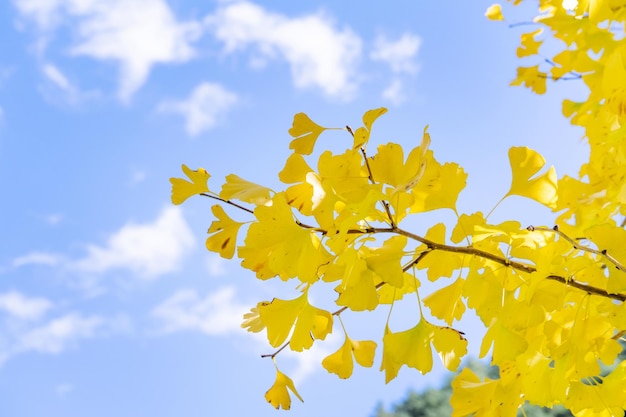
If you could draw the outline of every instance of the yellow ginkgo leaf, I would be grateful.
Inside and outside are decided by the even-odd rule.
[[[363,122],[366,128],[371,131],[372,126],[378,117],[384,114],[388,111],[387,108],[381,107],[382,108],[378,108],[366,111],[366,112],[363,116]]]
[[[275,381],[271,388],[265,393],[265,398],[273,407],[277,409],[281,408],[285,410],[289,410],[291,405],[291,399],[288,390],[289,390],[302,402],[304,401],[297,391],[293,382],[288,376],[283,373],[276,367],[277,372]]]
[[[542,41],[536,41],[535,36],[541,33],[542,29],[540,28],[535,31],[527,33],[521,35],[521,43],[520,47],[518,47],[516,52],[518,57],[524,57],[531,56],[537,54]]]
[[[292,127],[287,132],[295,139],[290,142],[289,148],[294,150],[295,153],[308,155],[312,153],[316,141],[319,136],[326,128],[318,125],[314,122],[304,113],[299,113],[294,116]]]
[[[260,316],[259,307],[263,302],[257,304],[257,306],[252,308],[249,312],[243,315],[244,320],[241,325],[242,328],[246,329],[250,332],[257,333],[265,329],[265,325],[263,323]]]
[[[446,163],[442,165],[435,159],[432,151],[426,152],[426,168],[424,173],[419,182],[413,187],[412,192],[415,199],[410,211],[414,213],[446,208],[456,211],[456,203],[459,195],[466,185],[467,174],[457,163]]]
[[[279,178],[283,183],[290,184],[301,182],[305,181],[306,174],[314,170],[309,166],[305,160],[300,154],[294,153],[288,157],[284,168],[279,174]]]
[[[526,197],[534,200],[551,208],[556,206],[557,198],[557,182],[556,171],[552,166],[544,173],[537,175],[540,170],[545,166],[545,159],[537,152],[527,147],[512,147],[509,151],[509,158],[512,171],[512,180],[511,187],[506,196],[515,195]]]
[[[524,337],[511,329],[500,320],[494,318],[485,335],[482,342],[480,352],[480,357],[484,357],[493,345],[492,359],[494,363],[500,363],[507,360],[514,360],[520,354],[525,351],[528,344]]]
[[[488,8],[485,14],[486,17],[491,20],[504,20],[501,9],[501,5],[499,4],[494,4],[489,7]]]
[[[345,201],[360,201],[369,191],[367,187],[369,183],[367,170],[363,165],[362,157],[359,152],[350,150],[342,154],[334,154],[330,151],[326,151],[321,154],[318,163],[318,171],[321,178],[332,187],[335,194]]]
[[[369,164],[372,174],[373,180],[378,183],[388,184],[394,187],[399,187],[405,178],[404,153],[401,145],[393,143],[389,143],[379,145],[376,154],[369,158]]]
[[[430,344],[432,337],[432,325],[422,318],[416,326],[410,329],[396,333],[390,332],[386,333],[383,338],[383,361],[381,365],[381,370],[385,370],[385,378],[387,383],[396,377],[399,370],[403,365],[417,369],[423,374],[429,373],[433,366],[432,351]]]
[[[420,145],[414,148],[409,154],[405,164],[403,148],[394,142],[379,146],[377,154],[370,158],[369,163],[372,175],[374,181],[391,185],[396,191],[407,191],[414,187],[420,180],[424,173],[426,166],[426,155],[430,142],[430,136],[427,131],[428,127],[426,125]]]
[[[465,214],[461,214],[458,220],[457,224],[453,230],[451,235],[450,240],[455,243],[459,243],[464,240],[473,235],[475,226],[478,225],[484,225],[486,222],[482,213],[483,212],[477,212],[471,215]]]
[[[312,169],[301,155],[294,153],[287,160],[284,168],[279,174],[280,181],[287,184],[294,184],[286,189],[285,192],[288,204],[296,209],[301,213],[308,216],[312,214],[316,192],[321,188],[315,186],[320,182],[316,181],[311,182],[314,178],[315,174]]]
[[[517,72],[517,78],[510,83],[511,86],[518,86],[523,85],[528,88],[537,94],[544,94],[546,91],[546,83],[547,75],[545,72],[539,71],[539,65],[529,67],[518,67]]]
[[[444,364],[448,370],[455,370],[458,366],[462,357],[467,353],[467,341],[461,333],[451,328],[436,326],[430,323],[422,317],[415,327],[401,332],[393,333],[386,329],[383,339],[383,359],[380,370],[385,370],[386,383],[396,377],[399,370],[403,365],[417,369],[423,374],[430,372],[433,364],[431,343]]]
[[[375,109],[369,110],[363,115],[363,119],[364,127],[359,127],[354,133],[354,142],[353,149],[357,149],[362,147],[368,142],[370,135],[372,126],[378,117],[386,113],[387,109],[383,107]]]
[[[278,193],[273,198],[271,206],[257,206],[254,211],[258,221],[252,223],[248,229],[244,244],[238,248],[238,256],[243,259],[242,266],[256,272],[258,278],[267,279],[277,275],[284,280],[296,277],[303,282],[312,283],[319,279],[320,266],[328,263],[330,255],[321,243],[319,238],[314,231],[299,226],[293,218],[292,209],[288,206],[284,193]]]
[[[462,300],[462,294],[464,282],[465,282],[463,278],[458,278],[454,283],[435,291],[423,299],[424,305],[429,308],[430,308],[432,315],[446,321],[451,326],[454,320],[460,320],[466,309],[465,305]]]
[[[599,249],[618,262],[622,265],[626,265],[626,249],[623,244],[626,240],[626,230],[619,226],[605,223],[606,224],[598,225],[589,228],[586,232],[589,239],[595,243]],[[619,293],[626,290],[626,274],[622,268],[612,267],[608,268],[608,275],[607,290],[611,293]]]
[[[268,341],[274,347],[278,347],[287,340],[293,328],[293,333],[290,340],[290,346],[292,350],[299,351],[310,348],[315,340],[323,340],[332,330],[332,317],[329,312],[315,307],[309,304],[306,290],[300,297],[290,300],[273,299],[271,303],[259,303],[259,315],[267,330]]]
[[[364,270],[362,276],[357,275],[357,271],[350,269],[351,277],[358,276],[350,279],[357,281],[347,286],[338,285],[335,289],[339,294],[337,301],[337,305],[347,307],[354,311],[363,311],[365,310],[372,311],[379,305],[379,296],[376,290],[376,287],[372,272],[368,270]]]
[[[484,382],[471,370],[468,368],[464,368],[459,375],[455,377],[451,384],[453,389],[450,401],[453,408],[452,417],[462,417],[472,415],[488,416],[491,415],[500,415],[502,414],[491,413],[494,401],[493,400],[498,383],[497,380],[493,380],[486,378]]]
[[[428,125],[426,125],[424,129],[422,139],[420,145],[412,150],[407,158],[406,169],[408,176],[403,185],[401,185],[400,189],[407,191],[413,188],[420,180],[423,176],[426,168],[427,160],[426,155],[431,142],[430,134],[428,132]]]
[[[340,294],[336,302],[338,305],[347,307],[354,311],[373,310],[378,306],[379,300],[375,282],[375,273],[368,266],[357,250],[351,248],[343,253],[336,261],[335,265],[339,264],[343,267],[342,274],[342,282],[334,289]]]
[[[467,353],[467,342],[462,333],[449,327],[446,327],[431,325],[433,330],[432,339],[432,344],[446,369],[454,372],[460,364],[461,360]]]
[[[315,340],[324,340],[328,334],[332,333],[333,320],[333,316],[327,311],[313,306],[306,301],[299,315],[290,340],[290,348],[295,351],[299,352],[305,349],[309,349]]]
[[[602,87],[603,93],[607,98],[606,103],[611,111],[615,114],[622,116],[626,113],[626,51],[623,47],[614,52],[607,58],[604,70],[602,76]]]
[[[288,337],[306,302],[306,296],[304,293],[299,297],[292,300],[283,300],[275,298],[270,302],[264,302],[259,305],[259,314],[261,319],[267,330],[267,335],[269,343],[274,347],[280,346]]]
[[[228,175],[220,193],[220,197],[225,200],[230,200],[235,199],[256,205],[266,205],[271,199],[271,190],[268,188],[246,180],[234,174]]]
[[[463,294],[466,298],[468,307],[474,309],[485,325],[488,325],[494,317],[500,313],[502,309],[501,301],[502,293],[502,286],[490,270],[480,271],[483,264],[473,258],[470,262],[470,267],[463,290]]]
[[[419,288],[421,284],[419,280],[411,274],[405,272],[404,277],[404,283],[401,288],[393,287],[390,285],[384,285],[378,288],[379,304],[390,304],[403,298],[407,294],[413,293]]]
[[[322,362],[323,367],[330,373],[334,373],[343,379],[349,378],[352,374],[354,366],[353,361],[353,357],[359,365],[366,367],[371,367],[373,363],[376,347],[376,343],[372,341],[354,341],[346,336],[344,344],[335,352],[325,358]]]
[[[442,277],[451,277],[454,271],[464,266],[464,262],[465,254],[443,251],[431,251],[417,264],[417,268],[422,270],[426,269],[429,281],[435,281]],[[446,232],[444,223],[437,223],[427,231],[425,238],[431,241],[444,244],[446,240]]]
[[[218,253],[224,258],[230,259],[233,257],[236,245],[237,234],[239,229],[244,223],[237,222],[231,219],[220,205],[214,205],[212,208],[212,212],[219,220],[213,221],[208,231],[211,236],[206,241],[206,246],[209,251]]]
[[[380,277],[382,281],[387,283],[395,287],[402,287],[404,284],[404,272],[401,265],[402,258],[404,254],[403,250],[407,243],[407,238],[404,236],[394,236],[383,243],[382,247],[376,248],[363,248],[363,256],[368,267],[375,272]]]
[[[393,334],[387,325],[385,328],[383,340],[383,354],[381,364],[380,371],[385,371],[385,382],[388,383],[396,377],[400,368],[403,366],[403,363],[395,359],[394,355],[392,355],[392,351],[388,349],[385,343],[385,338]]]
[[[194,195],[203,193],[209,191],[207,182],[211,175],[203,168],[199,168],[198,170],[192,170],[183,164],[182,169],[183,171],[192,182],[179,178],[170,178],[170,183],[172,184],[171,203],[178,205],[183,203],[188,198]]]
[[[335,352],[324,358],[321,365],[330,373],[334,373],[340,378],[345,379],[349,378],[352,374],[354,367],[352,353],[352,344],[350,339],[346,337],[345,341],[341,347]]]
[[[377,345],[374,341],[364,340],[356,341],[351,339],[352,347],[352,352],[354,355],[355,361],[360,365],[364,367],[372,367],[375,355],[375,352]]]

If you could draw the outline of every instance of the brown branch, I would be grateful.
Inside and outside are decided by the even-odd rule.
[[[405,236],[421,243],[427,246],[428,250],[421,253],[410,265],[417,263],[422,257],[435,250],[457,253],[480,257],[517,270],[526,273],[533,273],[537,271],[536,267],[520,262],[511,260],[489,252],[469,246],[452,246],[432,241],[421,236],[396,227],[390,228],[379,228],[371,227],[360,230],[355,228],[347,233],[360,233],[364,234],[377,233],[394,233]],[[545,278],[560,282],[574,288],[582,290],[588,293],[623,302],[626,298],[626,294],[612,294],[603,289],[577,281],[573,279],[555,275],[551,275]],[[615,260],[607,257],[606,251],[598,251],[588,248],[587,249],[606,257],[610,260]],[[563,234],[553,229],[545,228],[547,230]],[[568,243],[576,242],[568,237]],[[533,230],[543,230],[543,228],[537,228]],[[621,264],[617,263],[618,266],[622,268]],[[575,245],[579,248],[585,248]]]
[[[225,203],[252,214],[254,214],[254,210],[248,208],[240,205],[230,200],[226,200],[218,196],[206,193],[200,193],[200,195],[217,200],[221,202]]]
[[[561,276],[553,275],[549,275],[545,278],[548,279],[553,280],[561,283],[584,291],[590,294],[596,295],[615,300],[623,302],[626,301],[626,295],[622,294],[615,294],[609,293],[605,290],[582,283],[574,280],[565,278]]]

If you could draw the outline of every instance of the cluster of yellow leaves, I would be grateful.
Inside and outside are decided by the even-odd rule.
[[[353,133],[354,145],[338,155],[327,151],[320,154],[315,171],[302,155],[312,151],[320,133],[325,130],[303,114],[296,115],[290,132],[295,138],[291,146],[295,151],[288,159],[278,178],[288,186],[285,191],[277,192],[230,174],[218,195],[207,187],[208,173],[201,168],[195,171],[183,166],[183,172],[192,180],[172,179],[172,202],[179,203],[195,193],[212,197],[224,203],[211,207],[215,220],[208,229],[207,249],[230,259],[236,251],[243,267],[253,271],[262,280],[278,277],[286,281],[294,279],[303,287],[301,295],[291,300],[262,301],[244,317],[243,327],[253,332],[265,332],[271,347],[304,351],[333,331],[333,317],[346,309],[353,311],[371,310],[393,303],[407,294],[417,292],[421,282],[407,271],[413,264],[433,282],[470,268],[469,273],[425,297],[424,304],[434,316],[446,322],[448,326],[434,325],[422,315],[415,327],[395,333],[387,326],[382,342],[381,370],[385,372],[387,382],[393,380],[404,365],[426,373],[432,369],[434,355],[439,356],[444,366],[452,371],[457,368],[466,352],[467,341],[461,332],[449,327],[462,318],[467,306],[474,308],[489,328],[485,351],[493,344],[495,353],[506,350],[510,324],[504,320],[493,322],[507,306],[501,303],[503,290],[509,299],[527,279],[491,260],[449,250],[438,250],[450,241],[471,243],[468,247],[508,259],[501,249],[503,243],[511,247],[511,253],[525,255],[524,249],[538,249],[537,235],[521,229],[516,222],[490,226],[482,214],[462,215],[448,237],[444,223],[433,226],[423,238],[417,238],[399,227],[407,215],[440,209],[456,210],[456,201],[466,182],[466,173],[455,163],[440,164],[429,149],[431,138],[426,127],[418,144],[405,158],[402,146],[392,143],[379,145],[374,155],[368,156],[365,151],[375,120],[387,109],[375,109],[365,113],[362,126]],[[553,168],[542,172],[546,161],[536,152],[527,148],[512,148],[509,155],[512,172],[511,188],[505,196],[517,195],[532,199],[554,208],[557,194],[556,175]],[[355,363],[367,367],[373,366],[377,344],[370,340],[352,340],[346,332],[344,344],[321,362],[326,369],[342,378],[350,377]],[[312,306],[308,300],[308,288],[331,283],[337,294],[336,305],[341,308],[334,313]],[[277,370],[277,381],[265,397],[276,407],[290,407],[287,388],[296,393],[287,376]],[[244,238],[237,237],[245,223],[234,220],[224,211],[223,204],[253,214],[254,220],[248,223]],[[374,235],[382,232],[395,234],[385,240],[377,240]],[[253,208],[244,208],[241,203],[251,204]]]
[[[594,225],[609,222],[617,215],[626,214],[623,208],[626,201],[626,145],[623,139],[626,129],[626,39],[623,35],[626,22],[626,3],[622,0],[582,0],[576,1],[542,0],[540,4],[541,12],[535,19],[537,30],[522,34],[518,55],[526,60],[534,61],[536,65],[518,68],[518,76],[511,84],[527,86],[537,93],[546,92],[546,80],[580,79],[588,89],[587,100],[576,102],[567,99],[563,103],[563,114],[575,124],[583,127],[590,147],[590,159],[581,168],[579,178],[564,177],[559,180],[558,208],[561,213],[558,219],[559,224],[565,223],[569,225],[567,232],[573,235],[582,235],[586,229]],[[493,19],[495,9],[502,11],[500,5],[495,5],[487,11],[487,16]],[[541,48],[546,41],[550,43],[545,49]]]
[[[452,402],[455,416],[477,415],[514,415],[525,402],[546,406],[562,403],[576,415],[595,416],[622,415],[626,404],[622,363],[605,376],[600,365],[612,365],[622,348],[618,341],[626,328],[624,300],[626,277],[624,270],[626,233],[622,219],[625,214],[626,135],[626,71],[624,27],[626,20],[626,3],[621,1],[589,0],[574,2],[542,0],[533,31],[522,34],[517,56],[526,60],[534,60],[536,65],[521,66],[512,85],[523,85],[540,95],[546,91],[548,80],[580,79],[590,91],[586,101],[564,101],[563,112],[575,124],[584,127],[590,150],[590,160],[583,165],[577,178],[566,176],[558,180],[552,169],[538,175],[545,162],[540,155],[518,148],[510,149],[509,156],[514,171],[510,193],[532,198],[557,212],[558,230],[541,229],[525,233],[515,224],[491,226],[472,221],[474,246],[494,254],[506,247],[505,258],[522,262],[523,268],[510,268],[486,258],[473,258],[461,292],[459,283],[441,290],[457,298],[462,294],[467,306],[475,310],[487,328],[480,355],[491,353],[492,363],[500,367],[500,379],[482,381],[466,369],[455,379]],[[501,5],[492,5],[485,14],[490,20],[504,20]],[[455,317],[449,310],[437,311],[437,316],[449,320]]]
[[[431,137],[427,126],[408,153],[397,143],[381,143],[372,151],[375,123],[388,109],[367,110],[358,129],[321,127],[304,113],[296,113],[290,130],[292,152],[278,176],[285,190],[277,191],[229,174],[219,194],[208,189],[209,172],[182,166],[187,179],[172,178],[172,203],[179,204],[196,194],[220,201],[211,208],[215,219],[208,229],[207,249],[228,258],[238,255],[242,266],[264,281],[277,277],[293,284],[299,292],[295,298],[261,301],[244,316],[243,327],[252,332],[264,332],[276,355],[286,348],[302,353],[331,334],[342,313],[388,308],[408,294],[414,294],[420,313],[416,326],[394,333],[388,321],[381,336],[380,369],[390,383],[404,365],[424,373],[430,372],[436,355],[447,369],[456,370],[468,348],[464,334],[454,328],[467,310],[472,308],[486,328],[479,353],[501,369],[499,378],[482,380],[465,368],[453,381],[453,416],[484,415],[514,416],[525,402],[548,407],[561,404],[580,416],[610,416],[626,407],[626,365],[620,363],[605,374],[602,367],[612,365],[622,348],[618,340],[626,331],[626,233],[622,219],[626,214],[626,39],[616,34],[616,26],[624,30],[626,0],[580,0],[568,11],[561,0],[541,0],[535,29],[522,35],[517,56],[540,63],[519,68],[513,85],[523,85],[540,94],[546,92],[547,80],[581,79],[590,90],[586,102],[564,101],[563,114],[585,130],[590,147],[590,160],[582,166],[578,178],[558,176],[539,153],[526,147],[510,148],[511,186],[503,198],[521,195],[556,212],[558,228],[524,228],[514,220],[492,225],[482,213],[457,213],[457,198],[466,185],[467,174],[457,163],[440,163],[430,149]],[[373,340],[352,340],[341,322],[345,337],[343,345],[321,361],[323,368],[341,378],[351,377],[355,363],[366,368],[374,365],[378,344]],[[456,224],[435,223],[422,237],[404,228],[407,218],[443,208],[456,214]],[[267,401],[276,408],[290,409],[290,392],[300,399],[292,380],[276,368],[276,381],[266,394]],[[347,131],[352,140],[343,152],[313,152],[322,133],[334,129]],[[327,287],[335,297],[336,310],[314,307],[309,301],[309,289]],[[548,36],[565,46],[548,60],[542,54]],[[501,5],[493,5],[485,13],[490,20],[505,20]],[[420,295],[423,279],[436,283],[430,293]],[[233,220],[224,208],[246,215],[245,221]]]

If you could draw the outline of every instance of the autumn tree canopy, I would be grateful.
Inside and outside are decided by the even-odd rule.
[[[626,0],[540,0],[536,16],[524,17],[533,22],[522,36],[516,55],[537,62],[533,66],[519,67],[513,83],[543,95],[551,82],[583,82],[589,92],[585,101],[563,101],[563,115],[584,129],[590,152],[577,177],[559,176],[537,151],[524,146],[509,149],[511,185],[504,197],[521,196],[552,209],[554,215],[544,226],[523,227],[512,212],[510,221],[492,225],[488,213],[459,213],[455,203],[468,178],[459,163],[440,161],[429,147],[431,139],[426,126],[419,146],[406,150],[394,143],[376,143],[375,121],[388,111],[384,108],[367,110],[359,127],[327,127],[303,113],[296,114],[290,131],[292,152],[283,166],[276,169],[285,189],[275,190],[229,174],[220,190],[209,183],[209,171],[182,166],[187,179],[171,178],[174,205],[198,194],[214,202],[206,247],[226,258],[239,257],[243,267],[254,272],[259,280],[279,279],[293,283],[294,295],[291,299],[262,300],[245,315],[242,326],[250,332],[263,332],[275,352],[268,355],[275,363],[276,380],[264,396],[273,407],[290,409],[290,393],[301,399],[291,379],[279,370],[280,352],[286,348],[304,354],[315,343],[321,343],[332,331],[343,333],[345,341],[339,350],[325,358],[320,365],[340,378],[350,378],[355,365],[380,368],[387,383],[395,378],[403,365],[428,374],[437,356],[448,370],[456,370],[467,351],[467,336],[454,327],[468,309],[473,309],[487,329],[479,352],[500,369],[499,379],[481,378],[467,367],[452,381],[453,417],[473,415],[514,416],[525,403],[548,407],[561,404],[577,416],[621,416],[626,406],[626,362],[619,363],[606,375],[601,366],[613,364],[622,350],[619,340],[626,332],[626,230],[626,42],[625,38]],[[392,315],[394,302],[412,296],[422,313],[412,327],[397,330],[387,323],[384,329],[372,329],[372,340],[354,340],[341,315],[381,309]],[[433,224],[423,236],[406,227],[407,220],[435,210],[452,210],[457,221]],[[342,129],[346,132],[345,152],[316,151],[316,142],[328,129]],[[308,294],[313,285],[335,295],[336,310],[330,311],[311,305]],[[487,19],[505,20],[500,4],[486,10]],[[432,292],[423,290],[424,281],[444,283]],[[514,0],[506,8],[510,14],[521,0]]]

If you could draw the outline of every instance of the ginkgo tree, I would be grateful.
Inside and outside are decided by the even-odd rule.
[[[482,212],[458,213],[456,200],[466,184],[467,174],[456,162],[440,162],[429,148],[431,139],[426,126],[420,144],[407,152],[395,142],[370,146],[376,120],[388,111],[383,107],[365,112],[360,128],[339,127],[347,132],[344,152],[315,151],[317,139],[329,129],[302,113],[296,114],[290,129],[292,153],[277,174],[285,189],[277,191],[230,174],[219,191],[207,182],[211,176],[203,167],[193,170],[183,165],[186,179],[172,178],[172,202],[178,204],[195,195],[211,198],[213,220],[208,230],[207,249],[227,258],[235,257],[260,280],[278,279],[293,283],[294,297],[258,302],[243,318],[243,327],[251,332],[264,332],[275,353],[266,355],[275,363],[276,379],[264,396],[273,407],[290,409],[291,393],[301,400],[292,380],[278,368],[280,352],[287,348],[302,353],[338,330],[344,338],[339,349],[322,360],[322,367],[341,378],[351,377],[355,364],[369,368],[377,362],[389,383],[404,365],[428,374],[437,356],[449,370],[456,370],[467,351],[467,335],[454,328],[470,308],[486,327],[479,354],[489,357],[501,372],[498,379],[481,379],[469,369],[463,369],[452,383],[453,416],[515,416],[525,403],[549,407],[560,403],[578,416],[622,416],[626,407],[626,362],[614,363],[622,349],[620,341],[626,330],[626,123],[626,0],[541,0],[530,32],[522,34],[517,56],[536,61],[534,66],[520,67],[512,84],[524,86],[539,94],[546,92],[547,82],[578,78],[587,87],[588,95],[582,102],[563,101],[563,115],[584,129],[590,152],[577,177],[559,177],[539,153],[524,146],[508,150],[512,181],[504,198],[521,195],[555,212],[548,226],[524,227],[514,219],[493,225]],[[394,302],[413,294],[421,313],[411,327],[396,330],[388,322],[383,329],[373,329],[372,340],[355,340],[342,321],[342,315],[382,309],[391,317]],[[452,210],[456,219],[452,224],[434,223],[423,235],[413,232],[407,220],[435,210]],[[336,309],[329,311],[313,305],[308,297],[311,287],[334,294]],[[492,5],[485,14],[490,20],[506,20],[500,5]],[[425,280],[443,283],[430,292],[422,284]],[[602,365],[613,365],[609,374]]]

